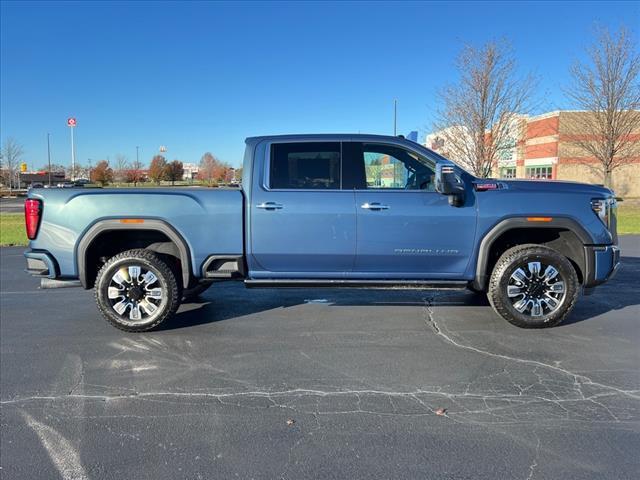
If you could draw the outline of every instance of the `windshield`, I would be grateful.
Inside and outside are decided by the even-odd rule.
[[[424,155],[428,159],[433,162],[451,163],[470,176],[476,178],[469,170],[453,160],[445,157],[423,145],[415,144],[416,147],[419,147],[420,153]]]

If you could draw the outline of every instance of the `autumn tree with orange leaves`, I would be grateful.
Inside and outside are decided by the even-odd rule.
[[[103,186],[113,181],[114,177],[113,169],[109,165],[108,161],[102,159],[91,171],[91,181],[94,183],[99,183]]]
[[[149,169],[148,174],[149,179],[159,185],[161,181],[165,179],[166,174],[167,162],[164,156],[160,155],[156,155],[152,158]]]
[[[207,151],[202,157],[200,162],[199,169],[198,178],[210,185],[225,181],[226,178],[230,169],[229,165],[218,160],[214,155]]]

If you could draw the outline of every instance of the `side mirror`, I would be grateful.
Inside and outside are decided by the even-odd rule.
[[[458,207],[463,205],[465,196],[465,191],[464,184],[458,175],[457,175],[454,167],[448,164],[438,163],[436,166],[436,176],[435,174],[436,191],[449,197],[449,204]]]

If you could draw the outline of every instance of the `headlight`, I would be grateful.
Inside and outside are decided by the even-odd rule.
[[[598,216],[609,231],[613,230],[612,229],[612,212],[615,207],[616,203],[615,198],[601,198],[597,199],[591,199],[591,206],[594,213]]]

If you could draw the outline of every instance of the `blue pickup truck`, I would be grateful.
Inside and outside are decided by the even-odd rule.
[[[129,332],[149,331],[169,319],[181,303],[219,281],[238,280],[250,287],[470,289],[487,296],[496,313],[519,327],[537,328],[557,325],[570,313],[579,295],[608,280],[619,265],[616,229],[616,200],[612,191],[600,186],[568,182],[479,179],[437,153],[397,136],[343,135],[292,135],[247,138],[241,189],[171,188],[145,189],[70,189],[32,190],[25,204],[26,229],[31,244],[25,254],[28,273],[42,277],[46,286],[78,283],[87,289],[94,288],[97,305],[104,318],[116,327]]]

